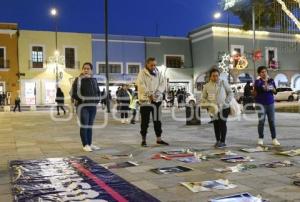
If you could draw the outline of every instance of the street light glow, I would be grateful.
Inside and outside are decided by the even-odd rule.
[[[213,17],[216,19],[220,19],[222,15],[221,14],[220,12],[216,12]]]
[[[55,56],[59,56],[60,54],[58,50],[55,50],[54,53]]]
[[[56,16],[57,14],[57,10],[54,8],[51,9],[51,14],[52,16]]]

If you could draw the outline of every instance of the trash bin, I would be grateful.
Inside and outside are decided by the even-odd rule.
[[[198,107],[194,105],[186,105],[186,125],[201,125],[200,114],[200,107]]]

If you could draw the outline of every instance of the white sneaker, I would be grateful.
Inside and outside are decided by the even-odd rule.
[[[263,145],[263,139],[258,139],[257,145],[258,144],[259,145]]]
[[[122,119],[121,122],[123,124],[125,124],[125,119]]]
[[[93,150],[100,150],[100,147],[93,145],[88,146]]]
[[[272,140],[272,144],[275,146],[280,146],[281,145],[279,141],[275,138],[275,139]]]
[[[84,148],[83,146],[83,150],[86,152],[92,152],[92,150],[90,146],[86,145]]]
[[[125,120],[127,125],[128,124],[130,123],[130,120],[128,119]]]

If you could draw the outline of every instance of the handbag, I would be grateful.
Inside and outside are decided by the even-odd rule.
[[[237,100],[233,97],[230,102],[229,104],[230,110],[230,115],[235,117],[241,114],[241,109],[240,104],[236,101]],[[226,93],[226,90],[225,85],[223,80],[222,84],[223,82],[223,86],[225,90]]]

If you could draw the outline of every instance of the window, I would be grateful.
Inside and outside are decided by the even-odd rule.
[[[32,49],[32,57],[31,55],[32,63],[32,68],[43,68],[44,55],[43,48],[42,46],[33,46]]]
[[[110,63],[109,66],[109,73],[116,74],[122,74],[122,63]],[[106,67],[105,63],[98,63],[98,74],[105,74],[106,72]]]
[[[172,56],[169,55],[165,56],[165,62],[167,67],[172,68],[182,68],[183,64],[184,60],[183,62],[184,57],[182,56]]]
[[[138,74],[140,70],[141,66],[141,64],[127,64],[127,73],[130,74]]]
[[[0,47],[0,68],[6,68],[6,52],[4,47]]]
[[[242,45],[231,45],[231,53],[232,55],[236,55],[237,54],[241,56],[244,55],[244,46]]]
[[[65,67],[67,68],[74,69],[75,67],[75,48],[65,48]]]
[[[267,66],[271,69],[277,69],[279,65],[278,64],[277,49],[278,48],[271,47],[267,47],[266,50],[266,62]]]

